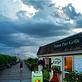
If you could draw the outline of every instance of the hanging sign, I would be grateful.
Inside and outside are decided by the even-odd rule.
[[[51,67],[54,66],[58,67],[62,72],[62,57],[60,56],[56,56],[58,57],[52,57],[51,60]]]

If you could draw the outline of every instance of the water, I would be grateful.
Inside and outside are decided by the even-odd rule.
[[[21,80],[23,81],[19,80],[0,80],[0,82],[32,82],[29,80]]]

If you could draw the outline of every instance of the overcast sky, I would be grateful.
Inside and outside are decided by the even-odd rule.
[[[1,53],[12,54],[17,54],[24,57],[28,58],[29,57],[36,57],[36,54],[39,47],[50,43],[71,35],[75,34],[79,32],[82,32],[82,1],[80,0],[0,0],[0,51]]]

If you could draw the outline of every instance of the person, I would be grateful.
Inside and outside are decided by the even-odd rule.
[[[23,69],[23,63],[24,62],[20,61],[20,71],[24,70]]]
[[[44,67],[44,61],[42,60],[38,60],[38,71],[42,71]]]
[[[49,81],[52,82],[59,82],[59,76],[57,68],[53,68],[52,66],[50,74],[50,78]]]
[[[23,78],[23,62],[24,61],[20,60],[20,82],[22,82]]]
[[[45,67],[43,70],[43,82],[49,82],[49,78],[50,76],[48,68]]]
[[[54,69],[50,68],[49,73],[50,75],[49,82],[51,82],[51,80],[53,76],[53,70]]]
[[[38,65],[38,71],[42,71],[43,70],[43,66],[41,65],[42,64]]]

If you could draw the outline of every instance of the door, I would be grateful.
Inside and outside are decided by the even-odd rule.
[[[56,57],[51,57],[51,68],[53,66],[57,68],[60,73],[59,74],[58,73],[60,82],[63,82],[63,77],[62,79],[63,74],[62,70],[63,71],[62,67],[63,69],[63,57],[61,56],[54,56]]]
[[[64,76],[65,78],[68,74],[68,73],[72,71],[73,67],[73,57],[71,56],[65,56],[64,59]]]

